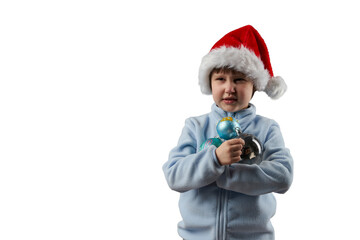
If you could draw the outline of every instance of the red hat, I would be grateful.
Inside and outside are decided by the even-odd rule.
[[[278,99],[284,94],[287,88],[286,84],[282,78],[278,76],[274,77],[267,47],[263,39],[257,31],[252,26],[248,25],[231,32],[227,34],[222,38],[213,46],[208,54],[203,57],[199,71],[199,83],[202,93],[207,94],[212,94],[209,78],[211,71],[215,68],[229,67],[241,72],[251,79],[253,82],[257,91],[263,91],[267,93],[267,95],[273,99]]]

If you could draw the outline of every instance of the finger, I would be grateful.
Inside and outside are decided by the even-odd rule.
[[[235,163],[241,161],[241,157],[239,156],[235,157],[234,156],[231,160],[232,163]]]
[[[230,146],[230,151],[238,151],[243,149],[243,145],[241,144],[235,144]]]
[[[245,143],[244,139],[240,138],[237,138],[233,140],[236,140],[232,142],[234,143],[232,144],[240,144],[245,145]]]
[[[239,138],[240,139],[232,139],[225,141],[229,143],[228,144],[232,146],[235,145],[245,145],[245,141],[243,139]]]
[[[240,149],[239,151],[235,151],[231,153],[231,157],[237,157],[241,156],[242,152]]]
[[[241,140],[237,138],[233,139],[230,139],[225,142],[228,142],[228,144],[233,145],[241,144]]]

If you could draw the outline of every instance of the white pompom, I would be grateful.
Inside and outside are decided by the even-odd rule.
[[[287,86],[284,80],[280,76],[276,76],[276,77],[271,78],[268,82],[266,87],[264,91],[265,91],[268,96],[273,99],[278,99],[286,92],[287,88]]]

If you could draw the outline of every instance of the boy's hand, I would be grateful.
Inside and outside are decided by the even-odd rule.
[[[244,139],[238,138],[240,139],[231,139],[226,141],[219,146],[215,151],[217,157],[220,164],[223,165],[229,165],[233,163],[239,162],[241,159],[240,155],[242,154],[242,149],[245,143]]]

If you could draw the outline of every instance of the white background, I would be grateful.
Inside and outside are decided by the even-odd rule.
[[[175,146],[186,118],[209,112],[212,101],[211,96],[201,95],[197,82],[198,67],[201,59],[218,39],[228,32],[250,23],[260,32],[268,46],[275,75],[283,76],[288,85],[288,91],[280,100],[272,101],[263,93],[256,93],[253,100],[259,114],[275,119],[280,124],[286,143],[295,159],[295,176],[292,188],[284,195],[276,195],[279,204],[273,222],[278,240],[329,239],[355,239],[358,235],[358,217],[360,213],[358,137],[360,133],[358,108],[359,96],[359,16],[356,1],[164,1],[18,1],[0,2],[0,239],[178,239],[175,226],[180,219],[177,203],[179,195],[168,188],[161,169],[171,148]]]

